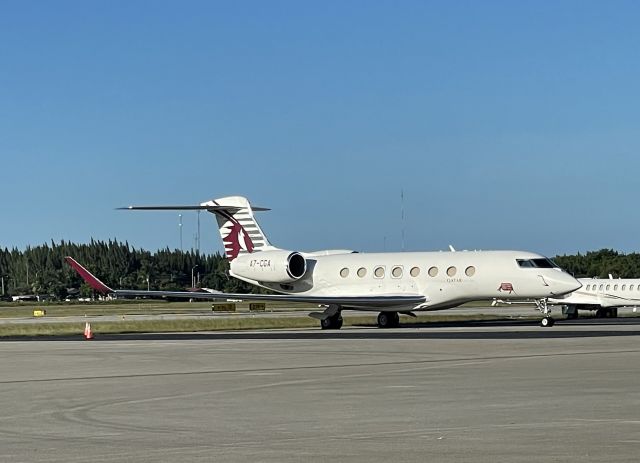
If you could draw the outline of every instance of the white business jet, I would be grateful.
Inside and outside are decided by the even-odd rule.
[[[339,329],[343,324],[342,310],[378,311],[378,327],[398,327],[400,314],[414,315],[414,311],[426,311],[448,309],[470,301],[498,299],[504,300],[541,299],[561,296],[580,288],[581,284],[549,259],[539,254],[523,251],[403,252],[359,253],[349,250],[329,250],[310,252],[282,249],[271,244],[255,219],[254,212],[269,209],[252,207],[246,197],[232,196],[209,201],[193,206],[129,206],[128,210],[204,210],[215,214],[230,267],[230,276],[280,294],[240,294],[175,291],[151,291],[112,289],[103,283],[70,257],[66,259],[94,289],[120,297],[181,297],[195,299],[233,299],[314,303],[324,307],[324,311],[309,314],[320,321],[322,329]],[[542,326],[553,326],[550,310],[545,304],[541,311],[543,315]]]
[[[583,278],[577,279],[583,286],[575,291],[562,297],[548,299],[549,304],[564,305],[563,310],[569,318],[578,318],[578,309],[594,311],[597,318],[617,317],[619,307],[640,307],[640,279],[614,279],[610,274],[609,279],[591,278]]]

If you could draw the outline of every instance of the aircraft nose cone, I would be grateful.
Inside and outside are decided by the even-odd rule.
[[[552,293],[555,295],[562,295],[570,293],[578,289],[583,286],[579,281],[570,275],[563,272],[553,276],[554,277],[550,277]]]

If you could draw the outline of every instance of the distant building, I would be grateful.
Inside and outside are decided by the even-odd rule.
[[[50,295],[19,295],[15,296],[11,296],[13,302],[21,302],[34,301],[41,302],[50,300],[54,299],[54,296]]]
[[[36,295],[18,295],[16,296],[12,296],[12,301],[15,302],[37,301],[38,301],[38,296]]]

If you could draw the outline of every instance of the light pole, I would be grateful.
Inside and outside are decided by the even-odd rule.
[[[200,210],[198,210],[197,213],[197,249],[198,255],[200,252]]]
[[[195,281],[194,270],[199,267],[198,266],[196,263],[196,265],[192,267],[191,275],[192,277],[192,281],[191,279],[192,284],[192,288],[195,288],[196,286]]]
[[[183,248],[182,229],[182,214],[178,214],[179,220],[179,227],[180,245],[180,249],[182,253]]]

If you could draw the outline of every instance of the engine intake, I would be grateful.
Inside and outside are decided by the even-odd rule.
[[[307,267],[306,260],[299,252],[295,252],[283,250],[275,250],[273,251],[263,251],[242,255],[231,261],[230,268],[231,272],[236,276],[245,278],[261,282],[278,283],[287,283],[296,281],[303,277],[306,272]]]

